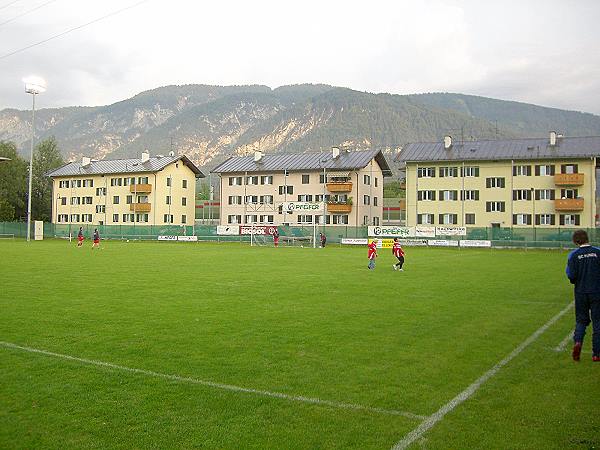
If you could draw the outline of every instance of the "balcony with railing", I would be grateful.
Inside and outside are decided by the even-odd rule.
[[[131,203],[130,206],[130,210],[134,212],[150,212],[151,210],[151,204],[149,203]]]
[[[584,198],[566,198],[564,199],[555,199],[555,211],[582,211],[584,208]]]
[[[584,184],[584,173],[574,173],[572,174],[555,174],[554,179],[555,185],[560,186],[576,186]]]
[[[353,185],[351,181],[328,181],[326,184],[327,188],[329,192],[351,192],[352,190],[352,185]]]
[[[132,184],[134,185],[130,185],[130,192],[135,193],[148,193],[152,192],[152,185],[150,184]]]
[[[343,214],[350,213],[352,210],[352,203],[346,202],[327,202],[327,212],[330,213],[339,213]]]

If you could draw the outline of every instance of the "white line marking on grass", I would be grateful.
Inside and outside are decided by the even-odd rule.
[[[507,356],[499,362],[459,394],[443,406],[436,412],[427,418],[418,426],[392,447],[392,450],[400,450],[405,449],[419,439],[425,433],[442,420],[445,415],[453,410],[459,405],[471,397],[482,385],[496,374],[499,370],[522,352],[527,347],[572,308],[573,303],[569,303],[567,306],[536,331],[517,347]]]
[[[16,349],[77,362],[85,364],[118,370],[180,382],[191,383],[223,390],[246,393],[292,401],[327,406],[338,409],[353,410],[390,415],[395,415],[417,420],[422,420],[427,417],[409,412],[367,406],[356,404],[332,401],[312,397],[298,396],[281,393],[237,386],[170,374],[166,374],[143,369],[133,368],[102,361],[86,359],[39,349],[23,346],[8,342],[0,341],[0,345],[7,348]]]
[[[559,352],[560,352],[564,351],[569,341],[573,339],[573,331],[570,331],[560,343],[554,349],[554,351]]]

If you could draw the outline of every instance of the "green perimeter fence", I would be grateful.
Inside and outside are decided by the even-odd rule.
[[[248,242],[252,239],[258,243],[272,243],[271,236],[249,235],[218,235],[216,225],[179,226],[159,225],[138,226],[130,225],[83,225],[84,234],[89,240],[95,228],[99,230],[101,237],[105,239],[156,240],[158,235],[197,236],[199,241],[219,241]],[[467,228],[467,236],[437,236],[435,240],[490,240],[494,247],[546,248],[564,248],[573,247],[571,240],[574,228]],[[342,238],[368,238],[368,227],[328,226],[324,228],[309,226],[279,226],[281,245],[312,245],[312,237],[316,233],[318,243],[319,233],[324,232],[329,244],[340,243]],[[75,238],[80,226],[44,223],[44,238]],[[26,237],[26,222],[0,222],[0,237]],[[592,244],[600,244],[600,228],[587,229]],[[428,238],[406,238],[410,240],[422,240]],[[34,234],[32,222],[31,238]]]

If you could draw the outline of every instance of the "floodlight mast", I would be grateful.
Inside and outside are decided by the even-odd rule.
[[[33,155],[35,135],[35,96],[46,91],[46,83],[42,78],[34,76],[23,79],[25,86],[25,92],[32,95],[32,118],[30,156],[29,172],[28,191],[27,227],[27,242],[30,242],[31,220],[31,207],[32,185],[32,175]]]

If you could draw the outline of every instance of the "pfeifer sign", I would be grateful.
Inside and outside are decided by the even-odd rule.
[[[273,235],[278,228],[275,226],[240,226],[239,231],[241,235]]]
[[[368,226],[368,236],[377,237],[411,237],[415,235],[415,231],[414,227],[387,226]]]
[[[282,202],[282,210],[287,213],[292,213],[296,211],[301,212],[318,212],[323,211],[323,207],[324,203],[322,202]]]
[[[439,227],[435,227],[435,235],[438,236],[466,236],[466,227],[453,227],[437,226]]]

